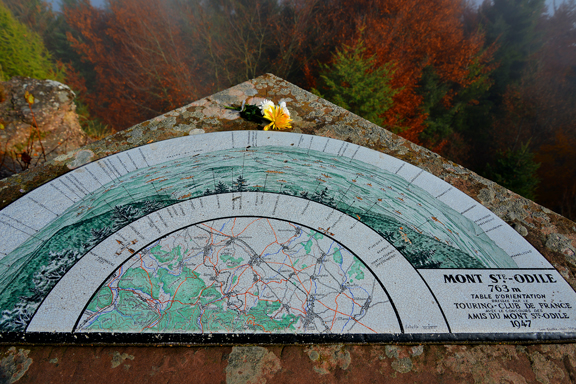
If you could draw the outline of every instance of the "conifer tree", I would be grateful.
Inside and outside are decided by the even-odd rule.
[[[494,165],[488,165],[486,172],[488,177],[507,188],[531,200],[535,200],[536,196],[536,191],[539,181],[536,172],[541,165],[534,160],[534,155],[529,148],[529,141],[516,150],[499,151]]]
[[[423,71],[418,94],[423,96],[423,109],[427,116],[425,122],[426,128],[419,136],[423,143],[437,151],[441,150],[454,133],[459,134],[468,131],[475,115],[482,112],[485,108],[478,105],[478,100],[486,96],[492,82],[489,78],[492,68],[481,61],[481,57],[486,53],[481,51],[470,67],[468,77],[471,83],[465,88],[453,82],[443,81],[438,75],[433,65],[426,67]],[[446,103],[446,99],[451,99],[451,103]]]
[[[337,105],[350,111],[380,126],[383,122],[382,116],[393,104],[393,96],[398,92],[389,85],[393,71],[391,63],[379,67],[375,66],[375,56],[366,57],[366,49],[361,38],[353,47],[344,45],[342,50],[337,50],[330,65],[321,65],[320,82],[320,89],[312,89],[313,93],[330,101]]]
[[[241,175],[236,179],[235,186],[235,191],[242,192],[246,191],[247,190],[246,188],[247,180]]]
[[[322,188],[320,192],[316,191],[315,192],[312,198],[312,200],[316,201],[320,203],[324,203],[325,204],[327,200],[329,200],[328,192],[328,188],[326,186],[323,190]]]
[[[545,9],[545,0],[494,0],[490,2],[485,2],[480,9],[480,13],[486,32],[486,44],[496,43],[499,47],[493,56],[499,67],[493,72],[494,86],[491,91],[494,96],[504,94],[508,85],[518,83],[522,77],[524,69],[531,55],[540,47],[542,42],[537,29],[538,23]]]
[[[218,193],[225,193],[229,191],[228,187],[222,181],[218,181],[220,182],[216,185],[215,192]]]

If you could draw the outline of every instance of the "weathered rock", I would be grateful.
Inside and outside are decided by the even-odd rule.
[[[22,170],[22,164],[14,160],[14,156],[21,159],[21,153],[25,150],[32,131],[35,137],[31,152],[31,167],[44,161],[41,144],[37,139],[36,123],[42,139],[42,143],[47,160],[51,160],[58,156],[88,143],[88,139],[81,129],[73,100],[76,96],[69,87],[56,81],[17,77],[13,77],[11,81],[0,83],[0,122],[4,127],[0,132],[0,159],[4,159],[0,168],[0,178]],[[26,92],[34,96],[34,102],[31,109],[24,96]]]

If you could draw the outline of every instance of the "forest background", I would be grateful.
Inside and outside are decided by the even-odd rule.
[[[104,7],[93,7],[88,0],[62,0],[60,11],[54,12],[50,4],[41,0],[0,0],[0,81],[18,75],[57,80],[69,85],[77,94],[77,105],[85,132],[94,137],[102,137],[257,76],[269,72],[290,81],[481,174],[576,221],[576,0],[567,0],[550,10],[544,0],[485,0],[479,7],[477,1],[451,0],[106,0]]]

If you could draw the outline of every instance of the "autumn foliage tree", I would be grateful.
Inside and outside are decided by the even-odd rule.
[[[42,0],[1,0],[5,7],[11,11],[15,18],[40,35],[44,35],[51,30],[51,25],[54,21],[54,14],[51,9],[50,4]]]
[[[559,213],[571,219],[576,219],[576,137],[574,125],[570,131],[559,130],[549,144],[543,145],[538,151],[536,159],[542,164],[542,171],[540,175],[542,181],[538,192],[540,200],[547,206]]]
[[[427,126],[428,113],[422,106],[424,96],[417,91],[425,68],[432,68],[442,84],[449,84],[439,102],[449,108],[460,91],[482,80],[482,68],[487,59],[482,49],[482,38],[480,34],[465,35],[461,17],[463,10],[461,2],[450,0],[419,1],[415,0],[361,0],[352,2],[341,0],[295,0],[278,2],[274,0],[218,0],[207,2],[196,0],[154,0],[143,2],[132,0],[111,0],[107,10],[95,9],[83,0],[81,6],[66,11],[68,22],[78,33],[68,35],[73,45],[94,68],[98,76],[98,87],[89,104],[95,109],[105,109],[107,122],[120,128],[183,104],[205,91],[223,88],[270,71],[300,84],[304,76],[318,77],[319,62],[330,62],[332,53],[346,44],[353,46],[356,42],[359,28],[365,27],[364,37],[368,56],[374,56],[376,67],[393,66],[395,70],[391,80],[391,88],[397,90],[391,107],[382,117],[385,126],[416,142],[421,142],[420,134]],[[430,142],[441,139],[428,135]]]
[[[217,0],[208,2],[197,0],[152,0],[144,2],[136,0],[110,0],[106,9],[98,9],[91,6],[87,0],[76,0],[75,7],[65,7],[66,20],[73,30],[67,36],[84,61],[93,66],[97,79],[94,89],[89,89],[88,104],[106,122],[121,129],[143,120],[183,105],[199,97],[268,72],[293,80],[296,73],[301,72],[306,62],[313,59],[314,45],[308,44],[312,36],[310,32],[317,25],[318,0],[295,0],[279,2],[272,0]]]
[[[172,21],[179,19],[175,9],[169,5],[167,0],[151,0],[144,2],[133,0],[110,0],[107,11],[92,7],[88,1],[84,0],[76,7],[66,9],[66,19],[78,35],[68,34],[73,47],[82,54],[83,59],[91,63],[96,73],[97,83],[96,89],[86,97],[87,104],[107,123],[118,129],[122,129],[146,119],[181,106],[196,99],[202,93],[203,83],[197,72],[198,68],[190,51],[195,47],[186,44],[180,26]]]
[[[364,38],[368,54],[375,55],[377,65],[381,66],[393,63],[395,70],[391,83],[392,88],[400,90],[394,97],[394,104],[384,115],[384,126],[398,132],[403,136],[415,142],[421,142],[420,134],[425,130],[427,115],[422,106],[424,98],[418,91],[421,78],[425,69],[431,67],[442,83],[449,84],[449,89],[440,101],[449,107],[457,93],[479,81],[483,81],[482,71],[472,72],[471,67],[485,64],[489,58],[482,50],[484,37],[478,32],[466,37],[462,22],[463,2],[451,0],[373,0],[343,1],[335,0],[329,2],[326,13],[330,26],[339,30],[334,32],[341,44],[351,45],[350,39],[354,37],[359,28],[365,27]]]

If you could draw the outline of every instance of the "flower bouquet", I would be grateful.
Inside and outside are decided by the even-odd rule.
[[[239,111],[241,117],[247,120],[261,124],[266,124],[263,129],[266,130],[279,130],[290,129],[292,128],[290,124],[292,120],[290,117],[290,113],[286,106],[286,102],[281,102],[276,106],[271,100],[265,99],[258,105],[246,105],[245,101],[243,102],[241,107],[226,107],[238,111]]]

